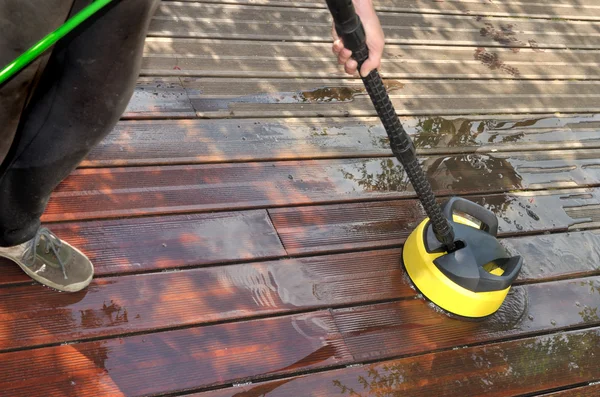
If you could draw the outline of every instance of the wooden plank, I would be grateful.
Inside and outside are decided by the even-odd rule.
[[[484,81],[442,80],[386,80],[390,97],[399,115],[426,115],[512,113],[510,114],[562,112],[598,112],[600,105],[600,81],[535,81],[503,80]],[[273,79],[186,78],[181,80],[199,117],[263,117],[366,116],[376,116],[375,110],[361,80]]]
[[[279,120],[269,119],[225,120],[181,120],[121,121],[111,134],[95,147],[80,166],[84,167],[106,167],[138,165],[168,165],[200,163],[370,157],[389,156],[390,152],[386,134],[379,120],[375,118],[308,118]],[[507,151],[600,148],[600,115],[588,114],[584,115],[544,115],[532,117],[515,115],[499,116],[475,116],[402,118],[403,126],[412,137],[420,155]]]
[[[124,118],[137,118],[139,119],[161,117],[162,118],[173,118],[194,117],[195,113],[189,99],[178,78],[175,77],[171,78],[153,78],[155,79],[143,78],[139,79],[131,99],[126,110],[122,116]]]
[[[405,282],[399,265],[400,249],[349,254],[213,267],[172,272],[102,278],[97,278],[87,290],[73,294],[60,294],[38,285],[30,285],[0,289],[0,320],[3,326],[0,336],[0,350],[13,349],[53,343],[168,328],[174,326],[201,324],[305,310],[414,296],[414,292]]]
[[[260,163],[223,164],[76,170],[55,190],[42,219],[46,222],[120,217],[124,216],[224,210],[354,201],[372,199],[412,198],[416,196],[403,168],[395,158],[377,159],[354,159]],[[452,155],[421,157],[422,165],[436,194],[443,196],[455,194],[496,193],[505,191],[596,186],[600,184],[600,150],[590,150]]]
[[[555,331],[575,326],[597,326],[600,322],[597,311],[600,306],[600,277],[586,278],[514,287],[501,308],[495,315],[486,320],[479,322],[464,321],[452,319],[443,314],[431,309],[425,300],[410,300],[367,306],[333,310],[334,318],[350,352],[356,361],[374,360],[460,346],[490,342],[494,340],[527,335],[537,332]]]
[[[344,250],[396,246],[402,244],[419,222],[425,218],[424,211],[415,200],[361,203],[291,208],[269,209],[271,218],[287,252],[291,254],[334,252]],[[499,231],[502,236],[524,233],[535,233],[541,230],[555,232],[566,231],[570,229],[593,227],[600,221],[600,189],[574,189],[536,192],[511,193],[468,197],[494,212],[499,220]]]
[[[418,397],[441,396],[447,397],[472,396],[490,396],[507,397],[539,392],[552,388],[565,387],[599,378],[600,374],[595,358],[600,352],[600,329],[595,328],[587,330],[568,332],[436,353],[319,373],[189,395],[192,397],[245,397],[265,395],[271,397],[305,396],[308,390],[311,396],[335,396],[340,395],[379,396],[404,395]],[[559,397],[590,397],[599,395],[600,387],[591,386],[547,395]]]
[[[462,15],[441,15],[410,13],[380,13],[379,18],[389,44],[415,44],[471,46],[505,46],[513,48],[600,48],[600,35],[594,21],[575,21],[520,19],[509,17],[489,17]],[[323,9],[299,9],[295,8],[236,5],[223,5],[177,2],[162,3],[151,23],[149,31],[149,36],[231,39],[290,41],[331,41],[331,17],[328,11]]]
[[[245,260],[257,260],[284,256],[285,253],[265,210],[256,210],[243,212],[204,214],[138,218],[103,221],[63,223],[49,226],[59,237],[79,248],[91,259],[95,266],[95,274],[100,275],[186,267]]]
[[[547,394],[542,395],[548,397],[594,397],[600,395],[600,384],[596,381],[593,385],[581,387],[553,393]]]
[[[152,37],[147,39],[142,70],[143,75],[165,75],[211,77],[240,77],[284,78],[297,77],[349,78],[331,51],[331,45],[322,43],[270,42],[231,40],[177,39]],[[380,71],[385,78],[450,78],[565,79],[597,79],[600,75],[597,66],[600,61],[600,51],[579,50],[523,49],[517,52],[510,49],[501,48],[430,46],[407,46],[387,45],[385,50]]]
[[[507,16],[518,17],[587,20],[600,20],[600,8],[592,0],[576,1],[554,1],[542,4],[539,0],[527,1],[512,1],[508,0],[500,1],[458,0],[433,1],[429,0],[379,0],[373,4],[378,12],[395,12],[465,15]],[[287,2],[280,0],[180,0],[185,2],[204,3],[231,4],[257,5],[310,8],[327,8],[323,2],[312,0],[295,0]]]
[[[0,289],[0,317],[3,327],[0,337],[0,350],[13,349],[123,334],[143,332],[177,326],[185,326],[244,319],[252,317],[361,304],[380,301],[414,297],[415,293],[406,280],[401,264],[401,249],[383,250],[204,268],[165,273],[97,278],[87,290],[74,294],[58,294],[39,285],[20,286]],[[524,266],[517,283],[548,281],[560,278],[596,275],[600,272],[599,252],[596,247],[600,247],[600,230],[571,233],[521,237],[504,239],[503,244],[524,258]],[[5,282],[5,269],[1,269],[0,283]],[[19,281],[24,281],[28,278],[21,271]]]
[[[302,315],[171,331],[154,334],[142,335],[1,354],[0,389],[11,397],[38,395],[49,396],[134,396],[157,394],[227,382],[232,379],[246,379],[250,377],[291,373],[295,371],[341,364],[351,360],[337,331],[330,312],[324,311]]]
[[[2,363],[12,371],[0,371],[0,387],[11,396],[38,394],[43,395],[104,395],[111,391],[130,396],[165,393],[242,382],[252,378],[256,379],[372,359],[382,359],[410,353],[421,354],[434,349],[443,349],[553,331],[575,326],[598,326],[600,319],[596,314],[599,304],[600,278],[596,277],[516,287],[499,314],[483,322],[469,322],[454,320],[429,308],[424,300],[414,300],[260,320],[170,331],[6,353],[2,354]],[[23,377],[23,368],[38,375],[34,379]],[[591,343],[586,350],[599,344]]]

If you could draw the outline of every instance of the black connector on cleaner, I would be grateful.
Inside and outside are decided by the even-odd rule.
[[[404,167],[412,185],[431,222],[436,237],[450,253],[456,249],[454,230],[437,202],[431,186],[417,160],[414,144],[402,126],[388,95],[384,84],[377,70],[373,70],[366,76],[361,76],[367,91],[389,138],[392,152]],[[357,61],[359,70],[364,62],[368,59],[368,50],[365,31],[359,17],[355,11],[352,0],[326,0],[329,10],[333,17],[336,30],[345,47],[352,51],[352,57]]]

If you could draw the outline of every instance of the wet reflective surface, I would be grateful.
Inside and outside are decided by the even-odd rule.
[[[268,319],[251,322],[217,325],[209,327],[180,330],[69,345],[63,345],[38,351],[4,353],[2,363],[9,371],[0,372],[0,389],[9,396],[31,396],[31,390],[22,387],[23,369],[33,374],[44,374],[49,377],[38,390],[42,390],[48,395],[122,395],[139,395],[165,392],[224,382],[228,380],[260,375],[282,373],[347,362],[351,359],[336,330],[330,312],[317,312],[278,319]]]
[[[303,119],[209,120],[128,121],[119,123],[115,130],[84,160],[84,165],[128,165],[197,163],[201,162],[254,161],[269,159],[307,159],[339,157],[371,157],[391,154],[386,133],[378,120],[373,118],[348,119],[302,118]],[[495,118],[475,117],[434,117],[402,118],[403,125],[414,140],[417,148],[421,154],[479,152],[588,148],[598,147],[600,143],[600,117],[594,114],[553,117],[499,116]]]
[[[277,397],[301,395],[304,390],[311,390],[314,395],[366,396],[372,397],[391,396],[451,396],[479,395],[502,396],[510,394],[541,392],[551,387],[561,387],[595,380],[599,374],[596,363],[600,350],[600,332],[595,329],[540,337],[479,347],[459,349],[441,353],[391,361],[272,382],[206,393],[197,396],[218,397],[232,396],[239,397]]]
[[[597,226],[600,219],[600,115],[459,116],[403,118],[407,131],[413,136],[427,175],[439,195],[466,194],[499,216],[504,245],[526,259],[522,275],[498,313],[482,322],[461,321],[437,310],[410,288],[400,264],[402,242],[425,216],[399,163],[391,158],[385,131],[373,117],[320,117],[326,114],[349,116],[351,110],[369,103],[361,83],[337,80],[314,84],[321,71],[301,70],[313,79],[302,86],[289,79],[211,79],[185,79],[142,80],[124,117],[138,119],[122,122],[84,164],[106,168],[77,171],[57,189],[43,218],[61,236],[85,251],[95,261],[97,280],[87,289],[77,294],[59,294],[30,283],[11,263],[0,262],[0,394],[15,396],[125,396],[173,394],[251,381],[255,384],[220,390],[203,395],[270,396],[332,395],[393,396],[525,395],[600,379],[597,362],[600,295],[600,235],[594,230],[565,232]],[[576,51],[550,59],[531,52],[548,46],[547,37],[556,37],[559,45],[582,44],[594,25],[586,22],[576,23],[585,33],[559,31],[571,22],[546,21],[554,30],[545,35],[538,27],[543,22],[466,16],[424,16],[414,12],[381,16],[393,39],[427,40],[431,52],[439,38],[471,43],[459,59],[439,60],[456,52],[444,51],[432,59],[395,58],[400,69],[412,62],[407,74],[471,76],[479,71],[492,77],[549,79],[576,63],[596,64]],[[249,38],[277,40],[287,37],[313,40],[330,31],[326,10],[303,12],[290,7],[200,6],[195,3],[164,5],[152,27],[164,46],[177,45],[180,50],[169,53],[179,75],[193,61],[193,48],[212,41],[172,39],[163,36],[210,33],[237,39],[241,26]],[[472,82],[439,82],[408,91],[398,80],[386,80],[387,87],[397,100],[437,87],[425,111],[452,109],[452,90]],[[536,113],[562,104],[546,93],[543,83],[506,81],[506,86],[524,85]],[[492,111],[509,105],[513,91],[495,83],[503,92],[478,84],[489,96],[476,104]],[[562,75],[564,94],[573,99],[575,109],[588,109],[585,97],[567,90],[594,83],[572,82]],[[286,118],[281,103],[313,118]],[[245,116],[249,119],[197,120],[196,110],[201,117]],[[362,367],[344,366],[372,359],[378,364]],[[221,54],[207,52],[214,65],[219,65]],[[295,54],[305,65],[314,54]],[[551,74],[544,71],[549,59],[555,60]],[[586,70],[584,66],[565,72],[574,75]],[[481,46],[489,44],[512,48],[508,50]],[[319,369],[305,378],[293,376]],[[405,108],[417,108],[409,99]]]

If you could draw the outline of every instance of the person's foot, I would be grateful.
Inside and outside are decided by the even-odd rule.
[[[93,277],[94,269],[90,260],[81,252],[67,243],[61,240],[46,228],[41,228],[32,240],[17,246],[5,248],[0,247],[0,257],[4,257],[18,264],[24,272],[36,281],[51,288],[61,291],[74,292],[81,290],[88,286]]]

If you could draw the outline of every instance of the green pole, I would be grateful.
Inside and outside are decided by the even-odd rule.
[[[113,0],[97,0],[82,10],[53,32],[49,34],[0,71],[0,85],[12,77],[21,70],[28,65],[62,38]]]

